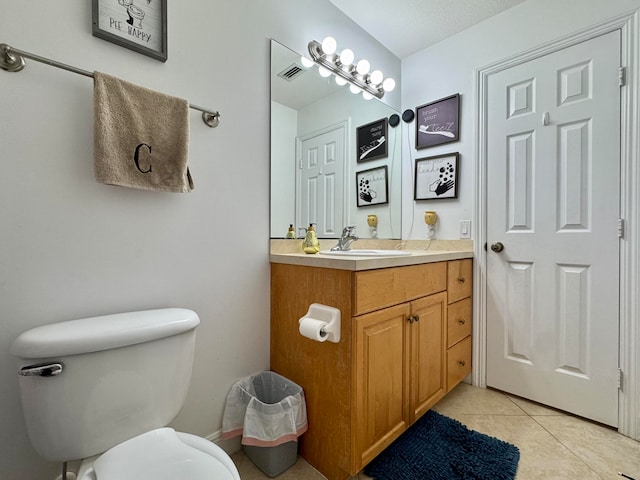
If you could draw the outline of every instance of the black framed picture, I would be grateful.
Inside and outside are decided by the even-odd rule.
[[[374,205],[388,204],[388,184],[387,165],[358,172],[356,174],[357,207],[362,207]]]
[[[415,165],[414,188],[414,200],[422,200],[445,199],[457,198],[458,194],[458,176],[459,152],[424,158],[416,160]]]
[[[359,163],[385,157],[388,155],[387,151],[388,125],[388,118],[381,119],[359,127],[356,130],[357,156],[357,162]]]
[[[459,140],[459,121],[460,95],[456,94],[421,106],[416,108],[416,149],[426,148]]]
[[[164,62],[167,60],[167,0],[134,0],[111,0],[92,0],[93,35],[100,38]]]

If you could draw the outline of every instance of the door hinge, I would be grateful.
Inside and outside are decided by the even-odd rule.
[[[620,238],[624,238],[624,229],[625,225],[624,223],[624,219],[620,218],[618,218],[617,225],[617,229],[618,237]]]
[[[622,389],[623,387],[623,373],[621,369],[619,367],[617,370],[617,380],[616,378],[617,383],[617,387],[618,389]]]
[[[623,67],[619,67],[619,71],[618,75],[619,79],[619,86],[625,86],[626,84],[626,67],[622,66]]]

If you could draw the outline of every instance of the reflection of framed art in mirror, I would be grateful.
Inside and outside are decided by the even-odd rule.
[[[388,118],[384,118],[365,125],[361,126],[356,129],[357,157],[357,162],[359,163],[385,157],[387,156],[388,122]]]
[[[361,171],[356,173],[357,206],[360,207],[375,205],[388,204],[388,186],[387,165],[383,166]]]

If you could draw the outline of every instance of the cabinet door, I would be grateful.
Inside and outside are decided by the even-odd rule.
[[[405,303],[354,318],[355,384],[354,471],[359,470],[385,448],[408,427],[408,374],[409,358],[408,327],[409,305]]]
[[[422,415],[446,393],[445,346],[447,303],[447,298],[445,293],[440,293],[411,302],[410,331],[411,342],[410,363],[410,391],[411,399],[410,422],[414,421]]]

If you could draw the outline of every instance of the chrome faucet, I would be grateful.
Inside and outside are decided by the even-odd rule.
[[[351,243],[358,240],[358,236],[355,235],[356,226],[347,226],[343,229],[341,237],[338,242],[335,246],[331,248],[331,251],[346,251],[350,250]]]

